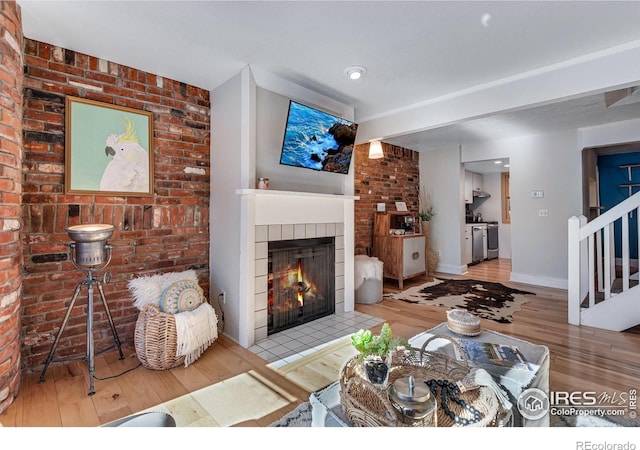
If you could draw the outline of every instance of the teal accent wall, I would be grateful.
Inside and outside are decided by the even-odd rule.
[[[600,203],[604,208],[603,213],[629,197],[629,189],[620,185],[637,183],[640,184],[640,167],[631,168],[631,181],[629,178],[629,173],[627,168],[620,168],[621,165],[632,164],[640,164],[640,147],[637,152],[608,155],[602,155],[598,157],[598,164],[600,188]],[[630,236],[630,247],[631,245],[630,257],[634,259],[638,258],[637,214],[635,212],[629,220]],[[616,257],[621,257],[621,220],[617,220],[614,225],[615,235],[615,253]],[[640,191],[640,187],[633,187],[631,193],[634,194]]]

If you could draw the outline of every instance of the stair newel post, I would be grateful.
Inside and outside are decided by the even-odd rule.
[[[581,272],[580,255],[580,229],[581,221],[577,217],[573,216],[568,221],[568,323],[575,325],[580,325],[581,282],[580,277]]]

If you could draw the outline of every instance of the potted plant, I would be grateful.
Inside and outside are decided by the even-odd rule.
[[[418,217],[420,218],[421,222],[429,222],[437,213],[434,207],[431,205],[428,209],[424,210],[420,210],[418,213]]]
[[[437,215],[437,211],[435,209],[431,204],[430,197],[426,192],[423,187],[418,187],[419,195],[419,209],[418,216],[421,222],[429,222],[433,217]]]
[[[357,362],[362,363],[366,375],[370,382],[376,385],[384,385],[387,381],[391,356],[388,353],[399,346],[408,346],[408,342],[405,339],[393,337],[390,325],[384,322],[379,335],[375,335],[369,330],[362,329],[355,333],[351,338],[353,347],[359,352]]]

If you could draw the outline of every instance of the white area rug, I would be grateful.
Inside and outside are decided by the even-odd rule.
[[[149,409],[146,411],[160,411],[169,413],[176,421],[176,427],[228,427],[245,421],[259,419],[299,399],[284,391],[254,371],[250,371],[220,382]]]
[[[325,387],[339,379],[341,369],[346,362],[353,356],[357,354],[357,352],[351,343],[350,336],[335,341],[327,346],[302,358],[287,364],[281,366],[276,363],[269,364],[268,367],[309,392],[314,392]]]

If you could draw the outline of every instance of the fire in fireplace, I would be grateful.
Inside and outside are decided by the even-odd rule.
[[[268,294],[268,335],[335,313],[335,245],[333,237],[322,238],[276,241],[269,242]]]

